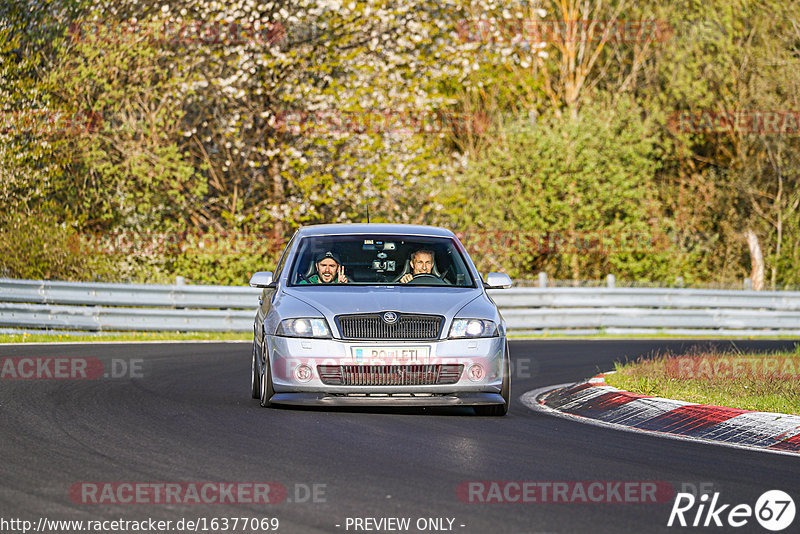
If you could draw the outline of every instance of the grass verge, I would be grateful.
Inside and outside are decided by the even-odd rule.
[[[673,334],[664,332],[644,333],[608,333],[574,334],[563,332],[552,333],[548,332],[538,333],[516,333],[512,331],[507,333],[508,339],[564,340],[597,340],[636,339],[661,339],[694,340],[724,340],[747,339],[770,340],[796,340],[798,336],[789,334],[772,334],[755,336],[753,335],[733,333],[724,335],[701,331],[696,333],[688,334]]]
[[[684,355],[663,354],[640,359],[632,363],[616,363],[616,373],[604,377],[609,386],[636,393],[704,404],[752,410],[790,414],[800,414],[800,343],[793,352],[753,353],[718,353],[699,351]]]
[[[190,332],[186,333],[170,332],[109,332],[100,334],[0,334],[0,343],[31,343],[54,342],[84,342],[125,341],[138,342],[147,341],[183,341],[194,340],[217,341],[244,340],[252,339],[252,333],[246,332]]]

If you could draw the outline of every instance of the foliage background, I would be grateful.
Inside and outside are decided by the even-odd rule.
[[[674,128],[677,112],[800,111],[800,3],[777,0],[612,0],[278,1],[266,2],[47,0],[8,0],[0,10],[0,275],[23,278],[163,282],[180,275],[196,283],[245,283],[252,271],[272,268],[285,242],[300,224],[363,221],[368,207],[372,220],[444,225],[461,234],[482,271],[501,270],[529,279],[541,270],[558,279],[598,279],[611,272],[622,279],[660,283],[737,284],[751,272],[751,257],[743,233],[753,230],[763,248],[768,288],[800,285],[800,129],[782,133],[735,129],[691,132]],[[410,127],[376,128],[366,116],[426,117]],[[597,23],[625,29],[625,33],[601,35]],[[337,126],[330,118],[356,118],[356,126]],[[308,120],[288,124],[292,112]]]

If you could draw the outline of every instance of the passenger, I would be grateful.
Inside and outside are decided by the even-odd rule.
[[[338,256],[331,251],[327,251],[318,255],[316,259],[316,269],[317,273],[313,275],[307,280],[303,280],[298,283],[303,284],[309,283],[314,284],[322,283],[324,284],[339,283],[348,283],[348,279],[344,272],[344,267],[339,260]]]
[[[410,262],[412,271],[402,276],[399,283],[406,283],[413,279],[416,276],[422,274],[428,274],[435,277],[432,273],[434,265],[434,252],[426,249],[420,249],[411,254],[411,260]]]

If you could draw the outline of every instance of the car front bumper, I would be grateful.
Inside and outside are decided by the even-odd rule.
[[[336,395],[321,393],[276,393],[271,399],[271,403],[276,404],[302,406],[359,406],[363,405],[401,407],[430,406],[468,406],[495,405],[504,403],[502,396],[496,393],[466,393],[435,395],[392,394]]]
[[[432,405],[450,406],[461,405],[487,405],[504,403],[500,393],[502,384],[505,354],[505,337],[469,339],[425,341],[390,340],[380,341],[346,341],[335,339],[314,339],[267,336],[266,342],[275,394],[271,401],[280,404],[319,405],[356,405],[361,404],[403,406]],[[401,366],[408,365],[459,365],[464,366],[456,382],[451,384],[403,384],[379,385],[325,384],[320,374],[320,366],[345,366],[362,369],[366,366]],[[311,370],[309,378],[298,373],[298,369],[304,366]],[[468,372],[474,366],[480,366],[480,378]],[[421,355],[418,360],[403,358],[407,353]],[[386,356],[394,351],[396,357]]]

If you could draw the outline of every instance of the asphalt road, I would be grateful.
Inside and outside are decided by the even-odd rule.
[[[102,362],[102,373],[121,375],[86,379],[12,379],[5,359],[0,387],[0,532],[15,532],[10,519],[137,520],[151,518],[176,522],[182,518],[279,518],[278,532],[444,532],[483,533],[506,532],[643,532],[703,530],[666,526],[675,497],[672,492],[657,503],[625,502],[512,503],[470,502],[460,490],[470,481],[496,481],[504,484],[479,486],[472,499],[490,498],[489,488],[516,488],[509,481],[538,482],[536,492],[560,482],[603,482],[606,489],[619,482],[667,483],[673,490],[700,488],[719,493],[719,504],[753,504],[764,491],[777,488],[791,494],[800,509],[800,459],[615,431],[532,412],[518,401],[520,395],[534,388],[578,380],[612,368],[614,360],[636,357],[667,348],[681,352],[698,342],[637,340],[615,341],[535,341],[511,341],[514,403],[505,418],[476,417],[471,410],[299,409],[263,409],[249,394],[249,344],[151,344],[0,346],[0,358],[29,357],[85,358],[91,376],[95,358]],[[285,501],[270,504],[140,503],[91,504],[85,492],[91,483],[209,482],[275,482],[288,491]],[[736,341],[739,349],[767,350],[794,345],[791,341]],[[752,517],[744,528],[708,528],[712,531],[765,532]],[[410,519],[408,530],[393,523],[370,522],[394,517]],[[800,516],[786,532],[800,530]],[[267,532],[239,527],[235,532]],[[693,521],[697,506],[685,515]],[[59,372],[41,367],[39,374]]]

